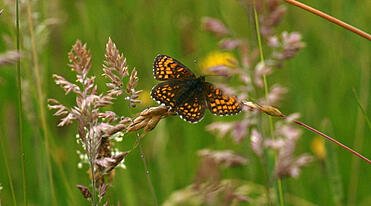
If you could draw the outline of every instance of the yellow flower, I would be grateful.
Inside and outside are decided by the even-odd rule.
[[[324,142],[322,138],[318,136],[314,138],[311,143],[311,149],[314,154],[318,159],[323,160],[325,158],[326,154],[326,152]]]
[[[210,53],[201,61],[200,66],[201,70],[203,74],[212,74],[212,72],[207,71],[209,68],[217,66],[226,66],[231,68],[235,68],[238,66],[238,62],[237,60],[232,53],[226,52],[215,51]]]

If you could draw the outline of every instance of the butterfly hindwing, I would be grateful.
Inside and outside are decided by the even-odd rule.
[[[176,99],[182,92],[184,87],[184,83],[179,81],[166,81],[168,82],[164,82],[160,83],[153,88],[151,92],[151,97],[156,101],[161,104],[162,103],[173,108],[175,107]]]
[[[205,96],[201,93],[195,93],[188,96],[188,97],[185,101],[180,104],[176,106],[175,110],[181,118],[189,122],[194,123],[201,121],[205,114],[206,107],[205,102]]]
[[[184,79],[191,78],[196,78],[196,77],[192,71],[182,64],[173,58],[166,55],[157,55],[155,59],[153,67],[154,67],[153,72],[155,79],[163,81],[166,80]]]
[[[236,97],[230,97],[226,95],[224,95],[222,91],[220,89],[216,88],[211,84],[210,83],[206,83],[206,98],[208,106],[210,112],[216,115],[233,115],[239,113],[241,110],[241,106],[238,101]]]

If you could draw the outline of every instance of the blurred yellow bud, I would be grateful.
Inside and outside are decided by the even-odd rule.
[[[311,141],[311,149],[314,154],[318,159],[323,160],[325,158],[326,154],[326,152],[324,142],[322,138],[318,136]]]

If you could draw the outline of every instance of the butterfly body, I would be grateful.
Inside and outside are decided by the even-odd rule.
[[[200,77],[195,79],[189,79],[183,80],[184,82],[183,84],[181,83],[184,87],[183,92],[177,97],[176,98],[175,102],[175,106],[180,105],[181,105],[189,98],[190,94],[195,93],[199,94],[204,92],[205,88],[205,77],[203,76]]]
[[[216,88],[210,83],[205,81],[205,76],[196,77],[192,71],[176,60],[166,55],[158,55],[155,59],[154,64],[154,68],[153,70],[155,79],[162,81],[164,81],[155,86],[152,90],[151,97],[159,103],[170,107],[183,119],[192,123],[198,123],[204,116],[207,107],[214,114],[222,116],[223,115],[231,115],[239,113],[241,109],[240,105],[237,101],[236,97],[231,97],[224,95],[221,90]]]

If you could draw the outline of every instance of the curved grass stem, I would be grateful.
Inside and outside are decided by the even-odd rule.
[[[324,137],[332,142],[345,149],[362,159],[368,163],[371,164],[371,160],[368,159],[362,155],[350,148],[336,140],[325,134],[303,123],[297,120],[293,120],[293,122],[306,128],[307,129],[308,129],[323,137]],[[286,119],[287,119],[287,116],[283,115],[280,116]]]
[[[303,9],[310,12],[327,20],[344,28],[355,33],[360,36],[365,38],[369,40],[371,40],[371,35],[359,29],[340,20],[325,13],[311,7],[307,5],[294,0],[283,0],[286,1],[288,3]]]

